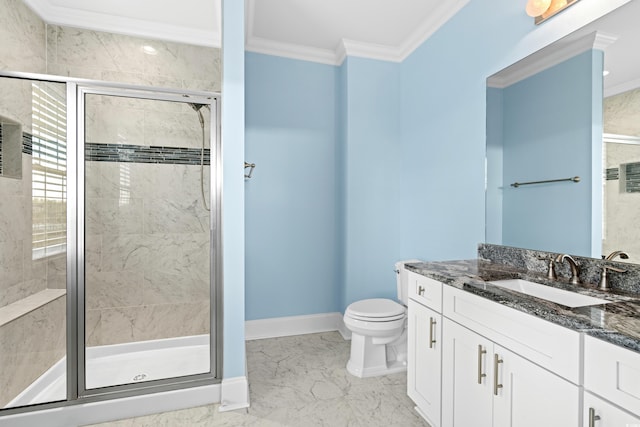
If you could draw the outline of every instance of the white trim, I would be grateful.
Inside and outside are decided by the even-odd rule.
[[[221,44],[221,17],[217,16],[218,30],[205,30],[127,17],[55,6],[50,1],[42,0],[25,0],[26,4],[47,23],[127,35],[146,38],[168,40],[183,43],[219,48]]]
[[[494,88],[505,88],[545,70],[550,68],[566,60],[591,49],[602,50],[617,40],[617,36],[599,32],[594,32],[567,43],[557,42],[540,50],[499,72],[491,76],[487,80],[487,86]]]
[[[245,321],[245,339],[250,340],[288,336],[333,331],[339,331],[339,324],[342,320],[342,314],[337,312],[326,313],[310,315],[283,317]]]
[[[308,47],[294,44],[278,42],[253,36],[249,36],[244,50],[263,54],[288,58],[314,62],[332,65],[337,65],[335,52],[331,50]]]
[[[221,402],[221,384],[210,385],[183,389],[97,402],[74,405],[11,415],[5,415],[0,418],[0,423],[4,427],[31,427],[36,426],[59,427],[66,427],[100,423],[122,419],[143,416],[163,412],[177,410]]]
[[[392,62],[399,62],[402,60],[397,47],[385,45],[369,43],[366,43],[354,40],[342,39],[340,44],[336,49],[334,53],[336,64],[338,65],[344,60],[344,56],[357,57],[373,59]]]
[[[248,383],[246,375],[241,377],[236,377],[222,380],[221,389],[221,395],[219,411],[223,412],[250,407]]]
[[[338,322],[338,332],[340,333],[344,340],[351,340],[352,336],[352,332],[347,328],[344,322],[344,318],[341,316]]]
[[[276,41],[254,36],[255,8],[255,0],[245,0],[246,10],[245,34],[246,42],[245,48],[247,51],[333,65],[341,65],[347,56],[359,57],[394,62],[401,62],[465,6],[468,4],[470,0],[454,0],[441,3],[437,10],[431,12],[423,24],[414,31],[403,42],[395,46],[363,42],[354,40],[342,39],[334,49],[326,49]]]

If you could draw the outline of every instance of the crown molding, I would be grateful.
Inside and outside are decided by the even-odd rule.
[[[550,68],[566,60],[591,49],[603,50],[617,40],[617,36],[600,32],[593,32],[580,38],[564,43],[559,41],[538,51],[516,63],[497,73],[487,79],[487,86],[495,88],[505,88],[545,70]]]
[[[314,48],[294,44],[278,42],[271,40],[252,36],[247,38],[245,48],[246,51],[254,52],[269,55],[301,60],[315,62],[332,65],[339,65],[336,61],[336,54],[334,50]]]
[[[344,60],[343,54],[346,58],[346,56],[366,58],[392,62],[400,62],[402,58],[400,56],[396,47],[392,46],[377,44],[360,42],[355,40],[342,39],[335,53],[336,62],[339,64]]]
[[[159,39],[189,44],[220,48],[221,44],[221,36],[220,31],[210,31],[191,28],[108,14],[86,11],[63,7],[53,6],[48,0],[23,0],[26,4],[48,24],[52,24],[114,33],[152,39]],[[218,21],[218,28],[221,28],[220,15]]]
[[[399,46],[394,46],[363,42],[354,40],[342,39],[334,49],[323,49],[290,43],[285,43],[258,37],[254,35],[255,10],[255,0],[245,0],[246,20],[245,24],[246,50],[253,52],[340,66],[347,56],[366,58],[392,62],[401,62],[460,10],[468,4],[470,0],[455,0],[442,2],[438,8],[430,14],[420,27],[413,31]]]

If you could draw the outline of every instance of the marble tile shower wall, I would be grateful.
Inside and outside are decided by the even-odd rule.
[[[209,213],[203,208],[200,193],[200,166],[191,165],[100,162],[86,162],[86,216],[85,259],[87,319],[87,345],[100,345],[209,333]],[[207,166],[205,177],[206,182],[209,174]]]
[[[47,25],[46,33],[47,41],[47,72],[50,74],[152,86],[217,91],[221,89],[220,66],[220,49],[176,43],[53,25]],[[142,48],[145,44],[151,46],[157,51],[154,55],[145,54]]]

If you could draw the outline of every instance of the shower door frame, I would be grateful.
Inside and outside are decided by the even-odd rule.
[[[221,188],[221,168],[220,95],[215,93],[177,90],[128,85],[112,85],[101,82],[85,82],[75,83],[67,82],[68,98],[75,104],[68,114],[69,121],[75,121],[75,172],[76,189],[69,188],[69,199],[71,199],[71,191],[75,189],[75,205],[67,208],[76,213],[75,247],[70,251],[78,255],[71,260],[76,262],[72,267],[77,276],[74,296],[70,294],[68,285],[68,298],[75,300],[76,313],[67,313],[75,317],[74,322],[69,322],[68,333],[69,341],[67,360],[67,400],[96,401],[178,389],[220,383],[222,376],[222,287]],[[166,378],[144,382],[115,385],[90,389],[86,388],[85,295],[85,138],[86,131],[85,122],[85,95],[98,95],[185,103],[207,104],[210,108],[210,188],[208,196],[210,201],[210,256],[209,275],[210,285],[209,372],[177,377]],[[68,368],[75,363],[75,369]]]

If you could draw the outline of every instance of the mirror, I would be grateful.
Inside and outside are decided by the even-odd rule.
[[[634,220],[640,213],[640,124],[640,59],[635,53],[640,36],[640,29],[632,18],[640,15],[640,2],[630,2],[611,13],[497,73],[487,79],[487,150],[486,243],[596,257],[621,249],[629,254],[628,262],[640,263],[640,228]]]

